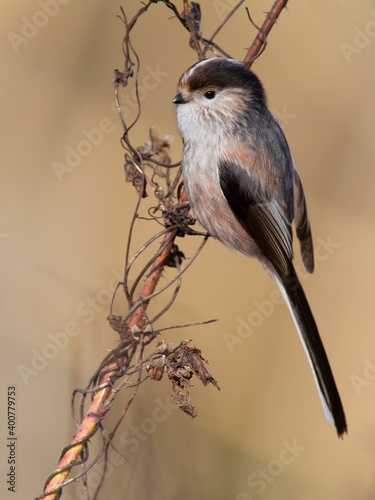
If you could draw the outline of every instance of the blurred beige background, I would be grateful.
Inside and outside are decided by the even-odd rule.
[[[171,312],[160,322],[165,325],[216,318],[221,321],[211,325],[169,332],[164,338],[173,343],[190,337],[210,362],[209,368],[222,390],[196,385],[191,394],[199,415],[194,421],[169,406],[169,382],[145,383],[119,432],[116,446],[128,461],[113,459],[108,478],[99,498],[163,500],[201,498],[244,500],[265,499],[374,498],[375,490],[375,454],[374,225],[374,152],[375,2],[291,1],[270,35],[268,49],[253,67],[266,87],[271,108],[283,125],[307,195],[317,254],[316,274],[303,281],[329,356],[347,414],[350,435],[339,441],[325,420],[309,366],[286,306],[271,303],[270,314],[263,314],[260,324],[250,329],[259,308],[272,301],[274,286],[257,263],[233,254],[212,240],[183,280],[183,288]],[[124,27],[118,18],[120,2],[18,1],[8,2],[1,20],[2,77],[0,83],[1,107],[1,209],[0,217],[2,362],[1,366],[2,498],[8,497],[4,478],[7,467],[5,407],[7,386],[17,386],[17,493],[12,498],[35,498],[74,431],[69,409],[71,390],[84,386],[103,356],[118,340],[106,322],[110,292],[121,276],[129,223],[136,198],[131,186],[124,183],[121,126],[113,107],[113,68],[123,68],[121,45]],[[154,75],[142,101],[143,115],[131,138],[136,145],[145,142],[151,123],[162,134],[174,134],[174,161],[180,160],[181,146],[171,102],[180,73],[196,61],[186,34],[163,5],[153,5],[134,31],[133,43],[142,61],[141,83],[147,75]],[[249,6],[254,20],[260,25],[272,1],[246,1],[216,40],[234,57],[241,60],[255,35],[243,7]],[[235,1],[202,1],[202,32],[209,37]],[[95,143],[74,159],[70,153],[98,127]],[[113,425],[127,396],[121,395],[107,421]],[[82,490],[74,484],[62,498],[84,499]],[[197,242],[179,240],[182,251],[191,256]],[[123,5],[130,18],[140,3],[128,0]],[[141,229],[136,236],[134,250],[146,239]],[[130,119],[134,100],[126,94]],[[68,166],[61,174],[56,174],[56,164]]]

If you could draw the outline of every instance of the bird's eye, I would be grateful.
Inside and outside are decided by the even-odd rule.
[[[210,99],[210,100],[214,98],[216,94],[215,91],[211,90],[207,90],[204,94],[205,98]]]

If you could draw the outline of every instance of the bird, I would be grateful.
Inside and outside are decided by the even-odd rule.
[[[311,274],[314,270],[314,256],[311,229],[303,186],[293,161],[285,135],[277,120],[269,110],[265,90],[258,76],[239,61],[220,57],[214,57],[200,61],[189,68],[181,75],[173,102],[176,106],[177,123],[183,144],[182,167],[184,184],[189,204],[199,222],[208,234],[231,249],[258,260],[265,271],[278,286],[289,308],[312,369],[326,418],[331,425],[335,425],[338,436],[342,437],[347,431],[347,424],[341,400],[315,320],[293,264],[293,245],[292,226],[293,220],[304,267]]]

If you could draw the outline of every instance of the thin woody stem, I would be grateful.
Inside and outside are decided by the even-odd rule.
[[[193,21],[190,15],[190,6],[188,1],[184,0],[184,18],[186,25],[187,29],[189,30],[191,39],[192,45],[197,54],[200,61],[205,59],[204,53],[200,45],[196,30],[195,29]]]
[[[253,63],[260,51],[266,40],[266,38],[273,26],[277,20],[283,8],[286,7],[288,0],[276,0],[265,20],[256,37],[252,43],[243,61],[243,62],[249,69]]]
[[[107,403],[112,389],[111,383],[98,392],[94,397],[88,410],[77,432],[72,441],[71,445],[61,457],[55,472],[44,488],[44,495],[38,497],[47,500],[56,499],[63,483],[78,459],[84,447],[88,440],[96,431],[99,424],[110,408]],[[163,251],[154,262],[140,294],[140,298],[146,298],[153,293],[161,276],[164,269],[164,263],[170,254],[175,239],[168,232],[164,237],[161,246],[165,246]],[[148,305],[147,298],[133,313],[129,319],[127,328],[130,332],[134,326],[138,326]],[[111,371],[108,371],[100,382],[103,385],[119,372],[119,366],[125,360],[125,355],[107,368]],[[185,190],[180,197],[179,203],[184,203],[186,200]]]
[[[243,3],[246,0],[240,0],[229,13],[224,19],[221,23],[215,30],[211,36],[207,41],[208,43],[213,42],[213,40],[219,32],[232,16],[238,9]]]

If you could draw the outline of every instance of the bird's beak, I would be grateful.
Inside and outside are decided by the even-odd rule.
[[[183,104],[188,102],[189,101],[185,100],[181,94],[182,93],[177,93],[173,100],[171,101],[175,104]]]

